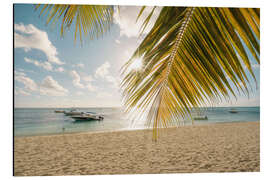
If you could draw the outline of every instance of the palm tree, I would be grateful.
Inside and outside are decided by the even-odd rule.
[[[201,107],[218,101],[229,100],[232,96],[236,98],[236,93],[233,87],[239,92],[249,95],[249,88],[251,84],[248,74],[252,76],[254,81],[257,83],[251,65],[248,53],[260,64],[259,54],[260,54],[259,40],[260,36],[260,10],[255,8],[218,8],[196,7],[163,7],[154,25],[132,56],[122,68],[123,79],[121,85],[125,102],[126,112],[135,112],[142,116],[147,114],[147,122],[150,127],[153,127],[153,138],[157,140],[158,134],[158,128],[180,123],[182,118],[190,115],[192,107]],[[69,13],[71,5],[54,5],[48,16],[47,22],[50,22],[53,17],[62,18],[62,27],[70,26],[73,19],[76,19],[76,27],[82,25],[84,32],[91,31],[91,33],[96,35],[103,34],[107,29],[112,21],[113,8],[108,6],[102,7],[95,16],[92,15],[93,11],[85,12],[80,12],[84,9],[94,9],[98,6],[75,6],[72,13]],[[138,70],[130,70],[130,65],[142,58],[142,68]],[[144,21],[142,29],[145,29],[155,9],[154,7],[150,14]],[[92,26],[96,22],[100,22],[100,24],[106,24],[106,26]],[[138,19],[144,10],[144,6],[138,16]],[[80,36],[82,30],[79,28]],[[103,8],[109,11],[100,10]],[[47,9],[44,5],[43,9]],[[105,11],[107,16],[104,16]]]

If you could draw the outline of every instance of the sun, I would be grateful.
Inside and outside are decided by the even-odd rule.
[[[141,69],[142,65],[142,58],[136,58],[136,60],[135,58],[133,62],[130,66],[130,68],[133,70],[137,70]]]

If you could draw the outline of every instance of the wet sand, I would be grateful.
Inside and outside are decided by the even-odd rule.
[[[43,136],[21,137],[15,137],[14,142],[14,176],[69,175],[111,174],[139,174],[172,173],[215,172],[243,172],[260,171],[260,126],[259,122],[243,122],[241,123],[224,123],[204,125],[185,126],[181,127],[164,129],[160,130],[160,136],[157,142],[152,141],[152,130],[121,131],[115,132],[91,133],[83,133]]]

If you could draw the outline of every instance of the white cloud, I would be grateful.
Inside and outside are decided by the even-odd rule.
[[[44,68],[44,69],[48,71],[52,71],[53,69],[52,65],[47,61],[43,62],[38,62],[40,61],[30,59],[25,57],[25,59],[24,57],[25,62],[34,64],[35,66]]]
[[[72,76],[73,81],[72,82],[74,86],[82,89],[85,88],[83,84],[81,84],[80,79],[81,79],[79,74],[74,70],[73,69],[70,73],[71,78]]]
[[[68,90],[63,87],[55,80],[50,76],[47,76],[42,82],[40,86],[40,92],[42,95],[57,96],[63,96],[67,95],[68,91]]]
[[[117,87],[118,84],[116,79],[111,75],[109,69],[111,66],[109,62],[107,61],[99,67],[97,69],[95,73],[95,77],[97,78],[101,78],[107,81],[108,82],[112,83],[114,87]]]
[[[23,69],[21,68],[17,68],[18,71],[24,72],[35,73],[34,71],[30,70]]]
[[[115,78],[112,76],[109,75],[104,78],[109,82],[112,83],[114,87],[117,87],[118,86],[118,82],[117,82],[116,78]]]
[[[94,79],[91,75],[85,75],[87,76],[82,76],[82,79],[87,82],[91,82],[95,80]]]
[[[15,71],[15,78],[14,76],[15,81],[19,82],[23,84],[25,89],[28,91],[32,91],[33,92],[38,90],[38,86],[37,85],[32,79],[28,77],[23,73]]]
[[[23,72],[15,70],[14,72],[15,76],[25,76],[27,75]]]
[[[93,79],[91,75],[87,76],[83,76],[82,79],[86,82],[88,83],[86,85],[82,84],[80,75],[74,70],[73,69],[70,73],[70,77],[71,76],[73,80],[72,82],[75,87],[82,89],[86,89],[91,92],[93,92],[97,91],[97,87],[96,87],[90,83],[91,81],[92,83]]]
[[[14,35],[14,47],[17,48],[23,48],[26,52],[32,49],[36,49],[41,51],[45,53],[48,59],[48,61],[53,63],[60,64],[65,64],[57,57],[58,53],[56,47],[52,44],[48,37],[47,33],[44,31],[42,31],[31,24],[27,25],[25,25],[22,23],[18,24],[14,24],[14,30],[16,31]]]
[[[95,77],[97,78],[100,77],[105,78],[105,76],[109,74],[109,70],[108,70],[110,67],[110,63],[107,61],[99,67],[97,69],[95,73]]]
[[[91,84],[88,84],[86,87],[88,91],[93,92],[97,91],[97,88]]]
[[[63,67],[59,67],[54,70],[57,72],[64,72],[65,71]]]
[[[20,88],[16,88],[18,89],[15,89],[15,95],[22,95],[27,96],[31,95],[31,94],[27,92]]]
[[[120,40],[116,39],[115,42],[118,44],[120,44]]]
[[[25,95],[31,95],[30,91],[31,92],[38,92],[43,95],[56,96],[63,96],[67,94],[68,92],[68,90],[64,88],[55,80],[50,76],[48,76],[44,79],[40,85],[36,84],[35,81],[28,77],[23,73],[21,72],[15,71],[15,78],[14,76],[15,81],[22,83],[24,86],[24,88],[20,88],[16,87],[15,92],[16,95],[20,95],[18,94]]]
[[[145,9],[138,21],[136,22],[137,17],[141,9],[141,6],[120,6],[120,12],[119,14],[118,9],[116,13],[114,13],[114,21],[120,28],[120,35],[125,35],[128,37],[137,37],[140,33],[141,26],[146,18],[149,14],[151,11],[153,7],[150,6],[145,8]],[[153,14],[150,21],[144,32],[144,33],[148,33],[151,29],[154,24],[155,20],[156,20],[161,9],[162,8],[156,8],[156,9]]]
[[[41,67],[48,71],[63,72],[65,71],[63,67],[59,67],[54,69],[52,65],[48,61],[42,62],[41,62],[37,60],[30,59],[26,57],[24,58],[25,62],[33,64],[38,67]]]
[[[31,94],[21,89],[19,89],[19,94],[26,95],[24,96],[29,96]]]

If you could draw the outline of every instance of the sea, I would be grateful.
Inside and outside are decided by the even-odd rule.
[[[55,113],[54,110],[61,110],[70,111],[70,108],[14,108],[14,136],[25,136],[46,135],[67,133],[90,132],[97,132],[116,131],[127,130],[144,129],[148,128],[143,121],[135,124],[126,116],[121,108],[105,108],[77,108],[78,111],[89,112],[94,112],[98,114],[102,114],[104,116],[104,120],[100,121],[92,121],[82,122],[74,121],[74,119],[62,113]],[[203,108],[199,110],[200,114],[206,115],[209,118],[206,120],[195,120],[192,124],[209,124],[214,123],[235,122],[239,122],[260,121],[260,107],[233,107],[233,108],[238,113],[230,113],[229,111],[232,107],[208,107],[209,108]],[[189,119],[184,119],[186,125],[191,125],[192,121]],[[193,110],[193,114],[198,112],[198,109]]]

